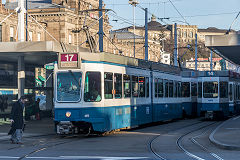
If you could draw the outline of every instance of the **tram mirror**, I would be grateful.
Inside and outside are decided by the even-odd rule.
[[[80,54],[76,53],[59,53],[58,60],[58,67],[64,69],[80,69],[81,67],[81,59]]]

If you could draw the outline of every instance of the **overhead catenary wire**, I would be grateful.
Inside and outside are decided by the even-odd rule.
[[[168,1],[173,5],[173,6],[178,13],[184,20],[186,24],[190,25],[186,20],[184,17],[176,7],[171,0]]]

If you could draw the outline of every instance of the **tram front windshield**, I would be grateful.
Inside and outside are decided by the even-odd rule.
[[[218,82],[214,81],[216,82],[204,82],[203,85],[204,88],[203,89],[204,95],[203,93],[204,98],[218,98]]]
[[[76,102],[80,101],[81,82],[82,78],[82,73],[80,72],[74,72],[68,71],[70,72],[61,72],[57,73],[57,101],[62,102]]]

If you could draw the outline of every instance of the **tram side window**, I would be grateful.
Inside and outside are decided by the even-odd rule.
[[[179,97],[183,96],[181,94],[181,82],[178,82],[177,84],[178,96]]]
[[[202,82],[198,82],[198,98],[202,98]]]
[[[178,90],[177,86],[178,88],[178,84],[175,80],[174,83],[174,97],[177,97],[177,92]]]
[[[125,74],[123,76],[124,93],[124,98],[128,98],[131,97],[131,85],[130,76]]]
[[[105,99],[112,99],[113,97],[113,75],[114,74],[110,73],[105,72],[104,75],[104,95]]]
[[[163,97],[164,95],[163,81],[162,79],[158,79],[158,97]]]
[[[206,98],[218,98],[218,82],[214,81],[216,82],[204,82],[203,85],[203,97]]]
[[[134,97],[138,97],[138,92],[139,88],[138,83],[138,76],[132,76],[132,96]]]
[[[190,83],[188,82],[182,82],[181,89],[182,87],[182,97],[190,97]]]
[[[228,98],[228,82],[220,82],[220,98]]]
[[[169,97],[173,97],[173,81],[169,81]]]
[[[168,80],[164,80],[165,92],[165,97],[168,97],[168,90],[169,92],[168,88],[169,90],[169,85]]]
[[[193,97],[197,96],[197,83],[193,83],[192,81],[191,86],[191,96],[195,96]]]
[[[149,77],[146,77],[146,97],[149,97]]]
[[[145,77],[139,76],[139,97],[145,97]]]
[[[157,99],[158,95],[158,79],[156,78],[154,79],[155,91],[155,96]]]
[[[233,99],[233,94],[232,90],[233,86],[231,83],[229,86],[229,97],[231,102]]]
[[[122,74],[119,74],[115,73],[114,76],[114,83],[115,91],[114,89],[115,94],[115,98],[117,99],[122,98]]]
[[[101,100],[101,73],[99,72],[86,72],[85,80],[84,97],[84,101],[87,102],[100,102]]]

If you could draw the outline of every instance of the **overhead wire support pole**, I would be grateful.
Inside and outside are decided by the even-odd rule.
[[[213,68],[212,63],[212,50],[210,50],[210,70],[212,71]]]
[[[145,8],[145,60],[148,60],[148,8]]]
[[[178,66],[178,61],[177,63],[178,57],[178,42],[177,27],[177,23],[175,23],[174,26],[174,66]]]
[[[102,14],[103,16],[102,11],[102,0],[99,0],[99,17],[102,17],[102,18],[99,19],[99,51],[102,52],[103,52],[103,20]]]
[[[28,12],[27,14],[28,6],[28,0],[26,0],[26,41],[28,41]]]
[[[136,0],[129,0],[129,4],[133,6],[133,34],[134,42],[133,47],[134,57],[134,59],[136,55],[135,54],[135,47],[136,49],[135,42],[135,8],[137,4],[138,4],[140,3]]]
[[[198,59],[197,52],[198,52],[197,49],[197,42],[198,44],[197,40],[198,36],[197,38],[197,32],[195,35],[195,70],[197,70],[197,64],[198,62],[197,57]]]

